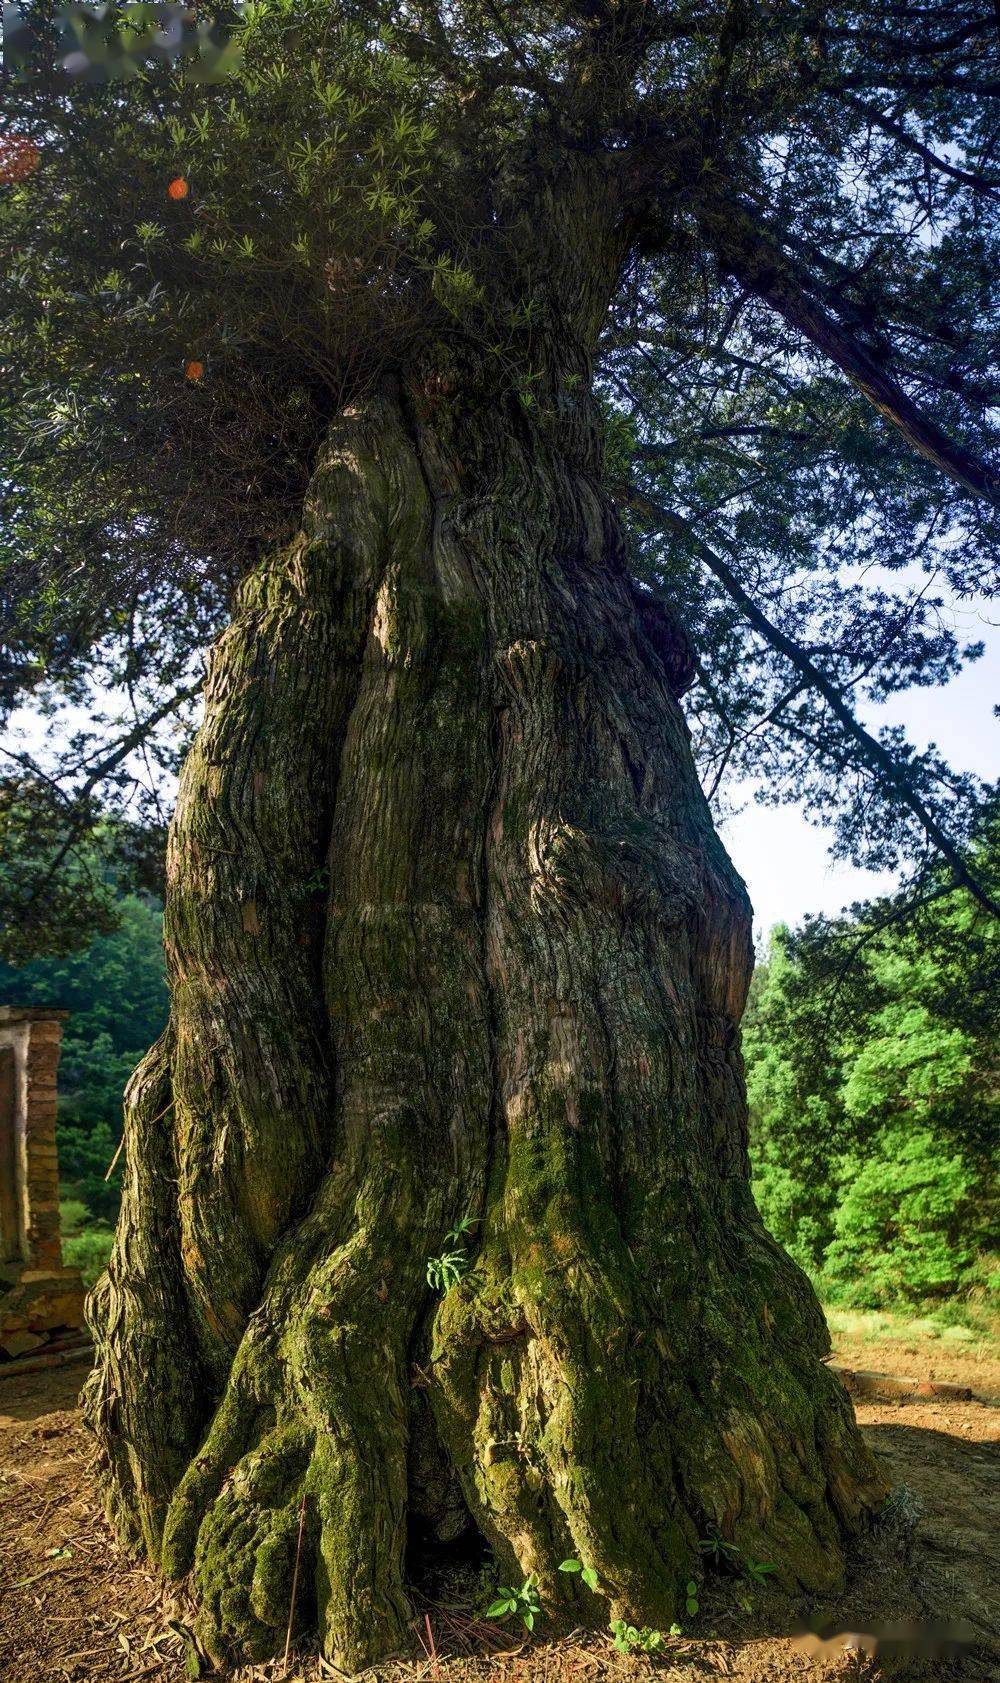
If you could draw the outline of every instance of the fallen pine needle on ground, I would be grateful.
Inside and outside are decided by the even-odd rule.
[[[707,1581],[697,1622],[655,1656],[617,1653],[606,1633],[577,1631],[556,1638],[484,1619],[454,1597],[415,1593],[412,1654],[362,1674],[367,1683],[642,1683],[643,1678],[700,1683],[713,1677],[740,1683],[805,1683],[810,1679],[928,1678],[948,1683],[993,1683],[1000,1670],[1000,1403],[988,1399],[994,1384],[995,1356],[977,1370],[971,1351],[962,1350],[959,1373],[950,1352],[870,1326],[846,1325],[834,1357],[839,1363],[922,1377],[932,1361],[973,1387],[974,1400],[926,1398],[858,1402],[858,1418],[872,1447],[885,1459],[908,1521],[904,1532],[882,1536],[863,1550],[844,1595],[827,1606],[803,1610],[801,1624],[766,1599],[741,1610],[732,1580]],[[191,1633],[191,1608],[152,1571],[121,1556],[99,1509],[90,1473],[91,1446],[75,1404],[86,1368],[55,1367],[0,1383],[0,1680],[7,1683],[183,1683],[210,1672]],[[316,1683],[345,1676],[297,1636],[285,1658],[228,1673],[231,1683]]]

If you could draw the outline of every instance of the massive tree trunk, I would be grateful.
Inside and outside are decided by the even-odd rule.
[[[169,1029],[135,1075],[128,1095],[123,1209],[113,1259],[92,1304],[99,1359],[87,1393],[109,1508],[120,1534],[176,1575],[193,1568],[206,1646],[221,1659],[272,1653],[285,1637],[301,1494],[307,1495],[301,1617],[317,1619],[325,1650],[348,1669],[407,1642],[406,1536],[481,1531],[505,1580],[535,1571],[544,1605],[580,1618],[669,1624],[710,1528],[773,1563],[788,1587],[827,1588],[842,1571],[842,1546],[884,1494],[843,1392],[823,1365],[828,1335],[809,1283],[764,1231],[750,1196],[738,1027],[752,962],[747,896],[711,826],[677,699],[687,663],[682,637],[629,583],[616,511],[602,491],[585,351],[574,369],[553,359],[547,396],[529,406],[446,350],[337,418],[315,470],[298,539],[255,571],[210,664],[205,721],[185,772],[169,850],[166,932],[172,1003]],[[469,1269],[441,1298],[427,1285],[427,1265],[466,1216]],[[570,1554],[597,1570],[597,1597],[556,1567]]]

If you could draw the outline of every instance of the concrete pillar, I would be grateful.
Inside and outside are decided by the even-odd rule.
[[[0,1361],[38,1349],[57,1331],[79,1328],[83,1323],[83,1292],[79,1271],[62,1265],[56,1139],[56,1081],[64,1010],[0,1006]]]

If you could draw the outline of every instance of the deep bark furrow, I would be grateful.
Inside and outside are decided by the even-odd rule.
[[[169,1028],[146,1056],[129,1083],[125,1101],[125,1162],[122,1197],[126,1208],[141,1212],[151,1242],[144,1241],[127,1222],[119,1225],[111,1265],[90,1298],[89,1315],[101,1357],[84,1392],[87,1417],[99,1440],[99,1460],[112,1519],[124,1541],[156,1555],[169,1500],[197,1445],[205,1409],[200,1373],[184,1298],[176,1192],[177,1167],[172,1135],[171,1090],[172,1037]]]
[[[224,1378],[277,1240],[311,1194],[327,1160],[332,1139],[333,1075],[318,977],[323,925],[325,855],[340,747],[353,709],[372,609],[385,569],[388,526],[398,517],[400,444],[388,405],[345,419],[331,433],[311,490],[301,537],[275,562],[266,563],[244,588],[240,611],[215,656],[198,748],[188,762],[172,834],[166,935],[177,1037],[174,1080],[181,1174],[180,1203],[187,1286],[207,1359]]]

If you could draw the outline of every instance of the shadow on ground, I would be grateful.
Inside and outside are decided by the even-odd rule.
[[[604,1634],[578,1633],[530,1642],[470,1619],[451,1597],[415,1602],[413,1656],[367,1674],[376,1683],[634,1683],[711,1677],[744,1683],[811,1683],[812,1679],[934,1679],[946,1683],[993,1683],[1000,1671],[997,1613],[1000,1566],[1000,1409],[978,1402],[859,1405],[858,1416],[869,1442],[888,1465],[896,1500],[895,1518],[860,1550],[844,1593],[829,1604],[794,1609],[768,1589],[749,1598],[733,1580],[707,1581],[696,1629],[668,1643],[662,1657],[619,1656]],[[121,1557],[97,1507],[90,1470],[91,1446],[74,1405],[86,1370],[83,1365],[50,1369],[0,1384],[0,1679],[17,1683],[185,1683],[198,1662],[188,1631],[189,1609],[151,1570]],[[290,1683],[343,1677],[306,1649],[287,1674]],[[283,1678],[281,1662],[231,1674],[231,1683]]]

